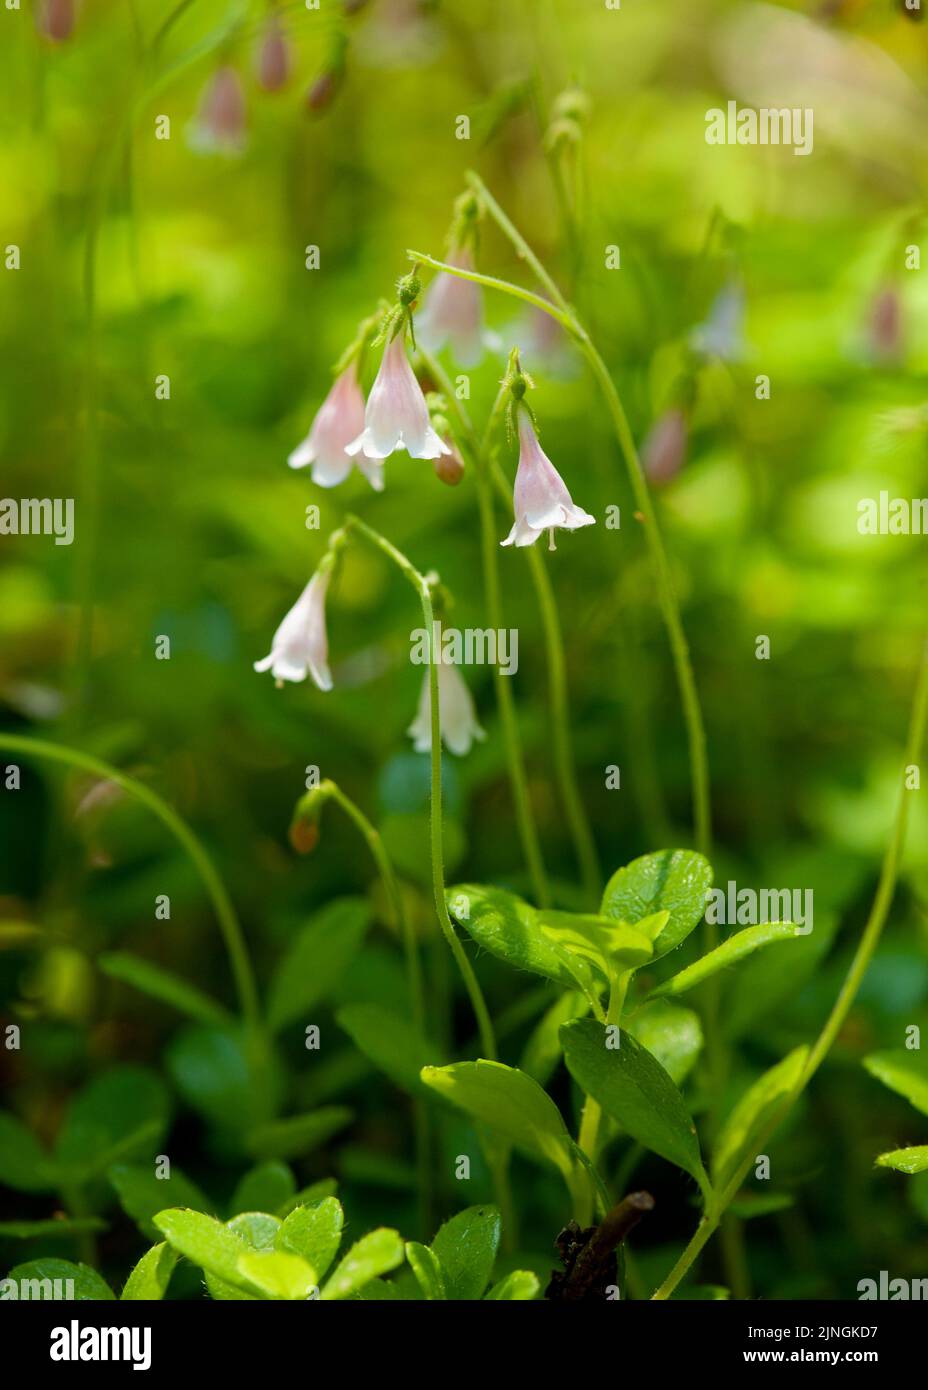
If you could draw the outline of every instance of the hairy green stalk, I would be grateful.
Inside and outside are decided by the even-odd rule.
[[[496,1060],[497,1052],[491,1019],[477,978],[452,924],[446,905],[443,849],[441,762],[441,726],[438,681],[438,656],[433,647],[433,625],[434,617],[430,583],[390,541],[352,514],[346,518],[345,530],[356,532],[390,559],[410,583],[419,597],[429,644],[429,674],[431,741],[430,841],[433,895],[440,926],[460,972],[476,1018],[484,1056],[490,1060]]]

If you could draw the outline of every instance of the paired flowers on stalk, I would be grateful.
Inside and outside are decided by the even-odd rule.
[[[329,584],[340,554],[348,539],[348,529],[340,528],[330,538],[328,548],[310,580],[274,633],[270,654],[253,664],[259,673],[270,671],[279,687],[285,682],[302,682],[309,675],[320,690],[329,691],[334,687],[329,665],[325,605]],[[440,648],[433,658],[437,661],[442,740],[449,751],[461,756],[468,753],[475,739],[481,740],[486,736],[478,722],[472,697],[461,675],[453,665],[442,661]],[[417,714],[408,731],[417,752],[429,751],[431,747],[431,710],[429,672],[426,668]],[[433,589],[437,588],[438,579],[430,576]]]

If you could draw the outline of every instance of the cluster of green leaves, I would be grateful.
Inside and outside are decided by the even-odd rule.
[[[866,1069],[892,1091],[903,1096],[923,1115],[928,1115],[928,1064],[918,1050],[893,1049],[869,1054],[864,1061]],[[877,1166],[889,1168],[912,1175],[928,1172],[928,1144],[905,1147],[881,1153],[876,1160]]]

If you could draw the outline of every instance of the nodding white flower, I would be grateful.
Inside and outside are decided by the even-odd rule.
[[[73,30],[75,18],[74,9],[74,0],[41,0],[37,12],[37,23],[40,30],[47,38],[55,42],[63,42],[69,38]]]
[[[383,459],[400,449],[405,449],[413,457],[430,460],[451,452],[432,426],[425,398],[407,358],[403,335],[401,330],[386,346],[380,368],[367,401],[364,431],[346,447],[346,452],[353,457],[362,452],[368,458]]]
[[[547,530],[549,534],[549,548],[554,549],[554,529],[576,529],[595,523],[595,518],[573,503],[567,488],[559,474],[542,449],[527,410],[519,410],[520,454],[514,488],[514,506],[515,520],[508,536],[500,544],[520,547],[532,544]]]
[[[312,465],[312,481],[324,488],[335,487],[347,478],[354,464],[363,472],[375,490],[383,490],[383,466],[380,461],[361,455],[354,458],[345,450],[365,426],[365,402],[357,378],[356,366],[353,361],[336,379],[314,419],[308,435],[288,457],[289,467],[296,469]]]
[[[227,64],[216,70],[204,90],[196,117],[189,131],[189,139],[193,148],[202,153],[241,154],[246,142],[246,107],[244,89],[238,72]]]
[[[474,741],[483,741],[487,735],[478,723],[472,696],[461,675],[454,665],[443,661],[438,663],[439,709],[442,741],[449,751],[461,757],[469,752]],[[416,717],[406,733],[413,739],[416,752],[429,752],[431,748],[431,706],[429,673],[426,669]]]
[[[277,14],[272,14],[266,22],[263,34],[256,54],[256,77],[263,90],[270,93],[278,91],[286,85],[290,74],[290,48]]]
[[[688,429],[683,411],[677,407],[672,407],[659,417],[647,435],[642,446],[642,459],[645,472],[650,481],[658,485],[671,481],[681,469],[686,456]]]
[[[281,622],[274,634],[269,655],[253,665],[256,672],[270,671],[279,685],[284,681],[302,682],[309,673],[316,685],[323,691],[331,690],[333,684],[328,665],[328,646],[325,619],[325,597],[331,573],[331,566],[316,571],[296,602]]]
[[[745,297],[743,288],[738,282],[732,282],[720,291],[713,302],[706,320],[691,331],[690,342],[692,347],[703,354],[717,357],[726,362],[738,362],[747,355],[747,347],[744,338]]]
[[[480,285],[444,272],[438,274],[426,291],[416,322],[416,336],[429,351],[437,351],[449,342],[456,361],[465,366],[477,365],[484,354],[482,295]],[[465,270],[474,270],[473,259],[468,249],[462,248],[449,256],[449,263]]]

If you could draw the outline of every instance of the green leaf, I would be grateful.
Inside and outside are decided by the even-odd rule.
[[[921,1113],[928,1114],[928,1059],[919,1052],[905,1049],[895,1049],[870,1054],[863,1061],[868,1071],[890,1089],[902,1095]]]
[[[176,1252],[167,1244],[162,1242],[152,1247],[138,1262],[128,1277],[121,1296],[123,1301],[157,1301],[163,1299],[178,1258]]]
[[[222,1005],[186,981],[154,964],[132,954],[123,952],[106,952],[97,957],[97,963],[107,975],[167,1004],[197,1021],[213,1024],[228,1024],[231,1016]]]
[[[516,968],[540,975],[570,989],[575,989],[579,981],[573,967],[565,963],[562,955],[544,935],[537,910],[506,890],[489,886],[463,884],[446,891],[449,911],[479,946]],[[589,969],[580,961],[577,965],[585,992],[593,988],[593,981]]]
[[[370,909],[365,899],[341,898],[331,902],[313,917],[297,936],[274,973],[269,992],[268,1020],[272,1029],[277,1030],[299,1018],[306,1019],[307,1012],[330,993],[359,948],[370,923]]]
[[[359,1049],[400,1088],[415,1095],[424,1091],[420,1076],[423,1066],[443,1062],[440,1048],[421,1034],[413,1023],[376,1004],[355,1004],[344,1007],[336,1012],[336,1021],[351,1037]]]
[[[57,1218],[21,1221],[0,1221],[0,1238],[20,1239],[55,1238],[73,1239],[86,1234],[98,1233],[107,1229],[107,1222],[95,1217],[69,1218]]]
[[[49,1191],[55,1185],[49,1157],[30,1131],[13,1115],[5,1111],[0,1111],[0,1184],[20,1191],[31,1192]]]
[[[261,1252],[275,1249],[281,1223],[278,1218],[264,1212],[239,1213],[224,1224],[224,1229],[239,1240],[244,1250]],[[268,1296],[263,1288],[253,1283],[240,1268],[241,1279],[236,1283],[224,1281],[210,1272],[206,1272],[206,1283],[211,1299],[218,1301],[257,1301]]]
[[[332,1300],[346,1298],[357,1292],[371,1281],[392,1270],[403,1262],[405,1253],[402,1239],[396,1231],[388,1228],[380,1228],[365,1236],[350,1248],[322,1289],[321,1300]]]
[[[214,1207],[197,1186],[178,1169],[172,1166],[171,1176],[164,1179],[156,1177],[152,1165],[112,1165],[107,1172],[107,1177],[114,1188],[123,1210],[136,1222],[143,1233],[152,1240],[157,1239],[157,1229],[154,1224],[154,1215],[170,1206],[187,1207],[208,1212]]]
[[[299,1206],[311,1206],[327,1197],[334,1196],[338,1188],[338,1182],[333,1178],[326,1178],[314,1183],[298,1192],[279,1207],[276,1214],[283,1219]]]
[[[169,1118],[169,1101],[165,1086],[156,1074],[142,1067],[128,1065],[115,1067],[93,1080],[72,1102],[55,1147],[55,1162],[69,1181],[86,1181],[115,1163],[147,1151],[154,1151],[166,1132]]]
[[[273,1157],[286,1158],[301,1156],[323,1143],[333,1134],[350,1122],[354,1113],[344,1106],[328,1106],[303,1115],[299,1115],[268,1123],[254,1129],[247,1138],[247,1150],[255,1157],[269,1158]]]
[[[249,1059],[247,1036],[239,1024],[223,1028],[211,1025],[194,1024],[186,1027],[171,1043],[167,1052],[168,1068],[179,1092],[194,1109],[236,1141],[252,1126],[267,1121],[278,1105],[282,1091],[280,1069],[273,1054],[268,1058],[263,1087],[255,1087]]]
[[[760,948],[802,935],[792,923],[771,923],[750,927],[730,937],[720,945],[652,991],[650,997],[655,998],[670,995],[678,995],[698,985],[715,973],[732,965]]]
[[[476,1300],[481,1298],[489,1282],[498,1251],[501,1232],[500,1214],[496,1206],[473,1206],[457,1214],[442,1225],[431,1244],[432,1251],[437,1258],[441,1269],[447,1298],[454,1300]]]
[[[731,1214],[741,1219],[753,1219],[791,1208],[794,1204],[794,1197],[787,1193],[747,1194],[741,1195],[731,1202],[729,1208]]]
[[[244,1212],[275,1212],[296,1195],[296,1184],[292,1171],[286,1164],[278,1160],[270,1160],[254,1167],[244,1174],[237,1185],[231,1201],[229,1212],[231,1216]],[[196,1205],[187,1201],[184,1205]]]
[[[97,1272],[89,1266],[51,1257],[43,1257],[15,1266],[5,1278],[14,1280],[19,1286],[19,1298],[28,1297],[32,1300],[52,1299],[55,1281],[63,1281],[62,1298],[72,1298],[76,1301],[100,1301],[113,1300],[115,1296],[112,1290]],[[73,1292],[67,1292],[67,1281],[73,1281]],[[30,1285],[27,1294],[23,1289],[24,1282]]]
[[[726,1120],[717,1138],[712,1165],[713,1176],[718,1189],[725,1187],[783,1099],[792,1091],[803,1071],[809,1051],[808,1047],[802,1046],[793,1051],[761,1076],[741,1097]]]
[[[443,1068],[425,1067],[422,1073],[423,1081],[450,1102],[490,1129],[504,1136],[525,1153],[552,1164],[567,1178],[573,1172],[574,1160],[572,1142],[560,1113],[555,1104],[538,1084],[524,1073],[494,1061],[479,1060],[452,1064]]]
[[[565,1024],[561,1033],[568,1070],[584,1091],[588,1094],[639,1143],[690,1173],[699,1184],[704,1196],[708,1196],[710,1187],[701,1159],[696,1130],[682,1097],[667,1072],[627,1029],[619,1034],[619,1046],[614,1049],[607,1048],[607,1029],[595,1020],[585,1019]]]
[[[239,1267],[239,1259],[248,1247],[236,1233],[214,1219],[199,1212],[179,1209],[169,1209],[158,1213],[153,1220],[156,1228],[161,1231],[172,1248],[217,1279],[254,1297],[254,1289]]]
[[[335,1197],[328,1197],[314,1205],[299,1207],[287,1216],[279,1229],[275,1242],[277,1248],[299,1255],[312,1267],[318,1280],[324,1276],[336,1254],[341,1240],[344,1221],[344,1214],[340,1203]]]
[[[880,1154],[875,1161],[877,1166],[892,1168],[898,1171],[908,1174],[915,1174],[928,1171],[928,1145],[904,1148]]]
[[[719,1017],[723,1033],[730,1039],[737,1039],[749,1033],[764,1015],[777,1015],[816,972],[829,950],[837,928],[837,919],[816,910],[814,930],[808,935],[770,945],[760,955],[746,959],[731,977],[723,978]]]
[[[703,1045],[702,1026],[698,1015],[690,1009],[662,1000],[656,1000],[641,1007],[628,1022],[628,1030],[662,1066],[677,1086],[681,1086],[693,1068]]]
[[[537,1023],[526,1043],[520,1061],[520,1069],[543,1086],[547,1084],[561,1058],[560,1026],[574,1018],[584,1016],[589,1012],[590,1002],[580,991],[569,991],[560,995]]]
[[[539,1279],[532,1271],[516,1270],[507,1275],[491,1288],[485,1296],[485,1300],[530,1301],[537,1297],[540,1287]]]
[[[276,1250],[248,1251],[239,1257],[239,1272],[269,1299],[288,1301],[305,1301],[317,1287],[315,1271],[302,1259],[293,1253]]]
[[[438,1258],[430,1248],[418,1242],[407,1242],[405,1248],[407,1260],[427,1301],[443,1300],[447,1298],[441,1267]]]
[[[710,864],[702,855],[690,850],[663,850],[637,859],[616,871],[605,888],[601,907],[602,915],[633,925],[666,910],[670,916],[653,941],[653,959],[658,958],[682,943],[703,916],[713,876]]]

